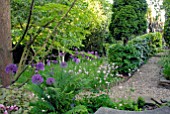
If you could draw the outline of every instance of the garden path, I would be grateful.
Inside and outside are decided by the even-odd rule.
[[[164,87],[159,87],[158,85],[160,74],[159,75],[160,70],[160,66],[158,64],[159,59],[160,61],[160,57],[159,56],[155,56],[150,58],[147,63],[142,66],[141,67],[129,80],[124,83],[122,83],[117,86],[112,87],[108,93],[110,97],[114,99],[121,98],[130,98],[135,100],[140,96],[146,98],[153,98],[157,100],[164,99],[168,97],[170,97],[170,89],[162,88]]]

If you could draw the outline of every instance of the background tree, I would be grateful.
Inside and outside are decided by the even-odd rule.
[[[5,68],[8,64],[12,63],[12,53],[10,51],[12,47],[11,36],[11,31],[10,14],[10,0],[0,0],[0,78],[3,86],[5,87],[9,85],[10,83],[10,75],[5,72]]]
[[[170,7],[169,3],[170,5],[170,0],[164,0],[164,5],[163,3],[166,14],[165,12],[165,19],[164,32],[164,38],[165,40],[167,45],[170,46]]]
[[[122,37],[129,37],[133,35],[137,35],[142,34],[146,32],[147,25],[145,16],[147,9],[147,4],[146,0],[115,0],[113,4],[112,12],[113,11],[111,22],[109,29],[113,37],[117,40],[122,40]]]

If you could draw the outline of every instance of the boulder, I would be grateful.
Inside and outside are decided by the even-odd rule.
[[[166,107],[158,108],[153,110],[139,111],[129,111],[119,110],[103,107],[99,108],[94,114],[170,114],[170,107],[164,106]]]

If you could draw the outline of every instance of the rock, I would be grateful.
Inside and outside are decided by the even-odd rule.
[[[168,97],[160,100],[162,101],[160,102],[165,103],[170,101],[170,97]]]
[[[170,89],[170,80],[167,80],[162,74],[159,82],[159,86],[160,85],[168,89]]]
[[[98,109],[94,114],[170,114],[170,107],[166,107],[158,108],[153,110],[139,111],[141,112],[135,111],[131,111],[117,110],[109,108],[102,107]]]

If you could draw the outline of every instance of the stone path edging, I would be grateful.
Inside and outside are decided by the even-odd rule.
[[[141,111],[139,112],[135,111],[131,111],[117,110],[109,108],[102,107],[98,109],[94,114],[170,114],[170,107],[164,107],[152,110]]]

